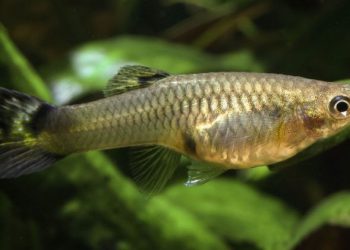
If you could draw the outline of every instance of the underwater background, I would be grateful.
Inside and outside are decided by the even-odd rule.
[[[129,173],[123,166],[125,152],[121,149],[75,155],[65,159],[46,171],[14,179],[0,180],[0,250],[119,249],[218,249],[261,250],[350,249],[350,140],[350,130],[315,145],[283,166],[277,165],[271,170],[265,166],[249,170],[231,171],[201,186],[190,188],[183,187],[187,176],[185,167],[180,168],[173,179],[160,194],[150,197],[140,192]],[[100,98],[108,80],[124,65],[141,64],[176,74],[219,71],[237,71],[282,73],[329,81],[346,81],[350,78],[350,0],[190,0],[89,0],[85,1],[1,0],[0,5],[0,86],[26,92],[58,105],[83,102]]]

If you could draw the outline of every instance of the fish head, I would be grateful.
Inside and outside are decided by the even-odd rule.
[[[327,84],[327,86],[322,86],[313,91],[314,98],[310,101],[304,103],[301,108],[299,113],[303,126],[308,133],[307,134],[317,138],[325,138],[330,136],[349,126],[350,124],[350,86],[345,84]],[[308,97],[304,98],[308,100]]]

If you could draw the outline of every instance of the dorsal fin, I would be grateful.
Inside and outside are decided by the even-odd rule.
[[[181,154],[178,153],[170,149],[160,146],[148,146],[142,147],[130,148],[129,153],[129,163],[136,182],[142,191],[151,195],[158,193],[162,190],[169,179],[170,179],[180,162]]]
[[[122,67],[118,73],[109,81],[107,87],[104,92],[105,96],[111,96],[120,94],[130,90],[146,87],[150,85],[159,80],[169,76],[169,74],[165,72],[147,67],[138,65],[131,65]]]

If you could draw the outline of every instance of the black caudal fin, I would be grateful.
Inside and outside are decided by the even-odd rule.
[[[40,132],[41,126],[45,119],[45,116],[55,108],[35,98],[16,91],[0,88],[0,178],[10,178],[39,171],[53,164],[60,156],[51,153],[42,148],[37,138]]]
[[[31,148],[21,145],[15,146],[8,146],[4,147],[0,146],[0,178],[12,178],[40,171],[52,165],[53,163],[62,158],[63,157],[53,154],[49,153],[43,150]]]

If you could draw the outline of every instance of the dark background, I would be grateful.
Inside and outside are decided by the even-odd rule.
[[[349,145],[345,133],[335,139],[318,144],[314,149],[327,148],[336,141],[336,146],[304,161],[271,172],[264,167],[246,171],[233,171],[205,185],[191,189],[182,187],[184,170],[179,172],[165,191],[149,200],[139,193],[125,170],[121,173],[116,160],[121,151],[110,151],[106,154],[96,152],[68,158],[50,170],[13,180],[0,180],[0,249],[236,249],[348,249],[350,220]],[[104,85],[120,65],[136,63],[158,68],[174,73],[218,71],[256,71],[289,74],[330,81],[350,79],[350,2],[345,0],[266,1],[244,0],[171,0],[125,1],[117,0],[87,1],[1,0],[0,5],[0,20],[12,41],[23,55],[44,80],[45,84],[35,88],[32,80],[22,77],[21,68],[10,60],[19,56],[6,52],[4,42],[0,51],[0,85],[40,95],[45,92],[52,93],[51,101],[58,103],[74,102],[98,98]]]

